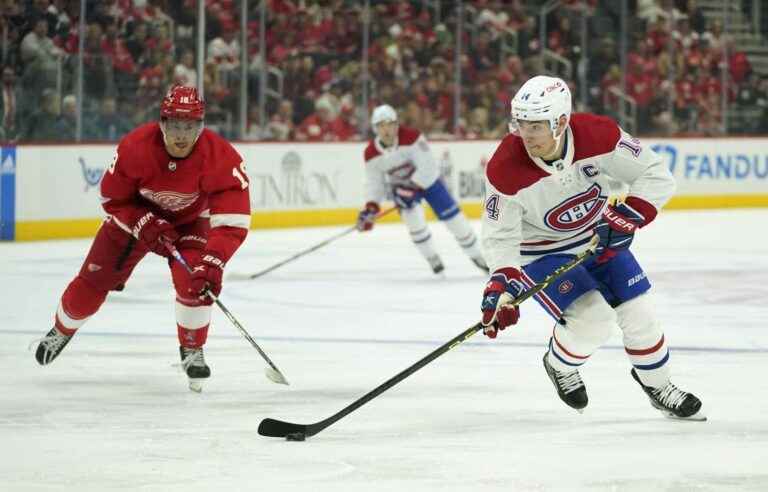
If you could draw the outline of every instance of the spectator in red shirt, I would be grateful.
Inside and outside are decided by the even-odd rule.
[[[743,82],[747,76],[752,70],[751,65],[744,51],[738,50],[735,44],[732,40],[728,40],[726,44],[729,58],[729,70],[733,81],[738,84]]]
[[[330,141],[334,141],[334,129],[332,125],[335,118],[333,114],[330,105],[327,100],[318,100],[315,108],[315,112],[306,117],[296,129],[296,136],[297,140],[315,142]]]

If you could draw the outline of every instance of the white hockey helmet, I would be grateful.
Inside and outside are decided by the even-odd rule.
[[[397,114],[394,108],[389,105],[385,104],[376,107],[372,113],[371,120],[371,124],[374,129],[377,124],[385,121],[389,121],[398,122]]]
[[[560,78],[540,75],[532,78],[525,82],[515,95],[511,102],[511,116],[510,131],[517,130],[517,120],[530,121],[548,121],[552,132],[556,131],[560,117],[565,116],[569,121],[571,113],[571,95],[570,90],[566,82]]]

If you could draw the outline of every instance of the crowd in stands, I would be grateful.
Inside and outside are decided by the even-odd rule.
[[[266,68],[260,65],[259,1],[249,1],[246,46],[240,46],[241,6],[238,0],[206,0],[204,71],[198,74],[196,59],[197,0],[88,0],[83,40],[79,37],[80,0],[0,0],[2,84],[0,141],[72,141],[76,136],[78,110],[82,113],[80,129],[85,141],[114,141],[138,124],[157,119],[161,97],[174,82],[195,86],[202,77],[208,104],[207,125],[231,138],[308,141],[362,140],[371,107],[386,102],[398,108],[403,123],[422,129],[431,138],[497,139],[507,132],[510,97],[529,76],[546,71],[539,34],[539,10],[544,2],[533,0],[466,0],[462,1],[371,0],[367,58],[363,58],[364,2],[357,0],[268,0],[265,39]],[[768,76],[753,71],[748,60],[717,18],[708,18],[693,0],[631,0],[626,73],[623,78],[619,50],[620,2],[609,0],[566,0],[546,18],[546,51],[561,61],[557,68],[571,86],[577,108],[618,116],[622,81],[637,110],[636,133],[721,135],[724,121],[723,107],[752,109],[754,116],[740,126],[729,125],[729,131],[768,132]],[[239,133],[240,86],[247,79],[247,125],[244,136]],[[586,88],[577,75],[586,48]],[[264,89],[265,124],[260,125],[259,99]],[[248,67],[240,67],[243,50]],[[585,28],[587,46],[581,45]]]

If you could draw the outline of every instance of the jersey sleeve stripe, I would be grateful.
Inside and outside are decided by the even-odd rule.
[[[212,214],[210,217],[210,224],[211,228],[226,226],[248,229],[250,228],[251,216],[247,214]]]

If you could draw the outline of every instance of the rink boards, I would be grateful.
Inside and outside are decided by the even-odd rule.
[[[0,148],[0,240],[34,240],[92,236],[101,222],[103,215],[99,200],[99,185],[103,172],[112,161],[115,146],[111,144],[87,145],[25,145]],[[363,143],[235,143],[236,147],[243,157],[249,173],[253,228],[269,228],[345,224],[352,223],[364,199]],[[768,138],[644,139],[643,143],[659,152],[676,177],[678,190],[666,209],[682,209],[768,206]],[[439,163],[445,180],[469,217],[480,217],[483,190],[483,169],[499,142],[493,141],[432,142],[432,150]],[[399,220],[391,215],[387,221]]]

